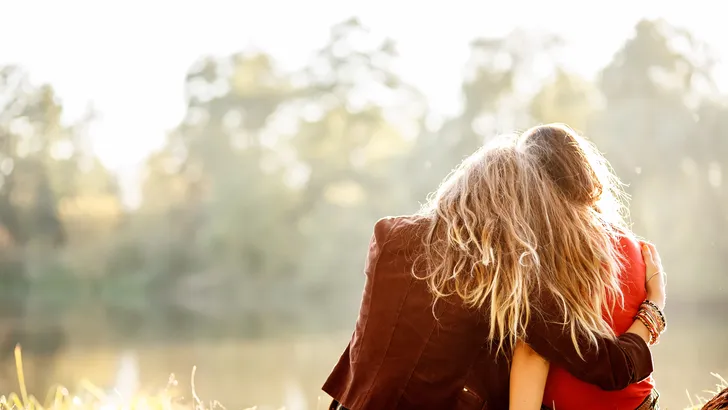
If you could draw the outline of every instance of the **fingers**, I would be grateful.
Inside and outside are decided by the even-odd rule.
[[[662,267],[661,259],[655,245],[649,242],[648,246],[649,246],[652,259],[657,266],[661,269]]]
[[[655,245],[649,242],[643,241],[642,244],[642,252],[645,262],[652,262],[653,264],[658,266],[661,265],[661,260],[658,252]]]
[[[653,261],[652,252],[652,250],[647,242],[642,242],[641,250],[642,252],[643,258],[646,262]]]

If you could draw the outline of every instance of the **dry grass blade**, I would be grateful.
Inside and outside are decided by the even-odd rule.
[[[717,374],[711,373],[714,377],[718,378],[719,382],[716,386],[717,386],[717,390],[715,393],[711,392],[713,396],[710,400],[706,401],[700,409],[703,410],[723,410],[728,409],[728,384],[724,378]]]

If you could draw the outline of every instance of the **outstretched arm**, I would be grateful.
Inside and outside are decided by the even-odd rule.
[[[549,362],[533,350],[529,345],[522,341],[519,341],[514,350],[510,373],[510,410],[538,410],[541,408],[545,386],[549,370]]]

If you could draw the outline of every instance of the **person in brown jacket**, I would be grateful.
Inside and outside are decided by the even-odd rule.
[[[654,368],[648,343],[650,332],[639,320],[619,338],[596,333],[569,315],[571,303],[552,288],[554,278],[605,260],[597,238],[587,236],[591,225],[621,226],[619,186],[598,152],[589,157],[577,147],[570,158],[590,170],[581,174],[564,173],[560,167],[569,164],[546,164],[540,167],[529,166],[524,153],[515,147],[515,137],[509,137],[483,148],[464,161],[445,181],[423,210],[415,215],[380,219],[375,225],[364,270],[366,282],[353,336],[322,388],[334,399],[330,409],[370,410],[405,409],[480,410],[509,409],[509,363],[515,342],[524,339],[536,353],[582,380],[608,390],[618,390],[649,376]],[[665,301],[664,281],[648,283],[647,299]]]

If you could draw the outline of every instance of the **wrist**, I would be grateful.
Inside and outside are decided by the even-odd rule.
[[[647,299],[657,305],[657,306],[660,310],[664,310],[665,306],[665,300],[666,298],[664,292],[649,292],[648,290],[647,295]]]
[[[658,343],[661,335],[666,329],[666,320],[661,308],[660,308],[653,302],[649,300],[645,300],[641,305],[635,319],[640,321],[649,330],[649,337],[647,341],[650,346]]]

